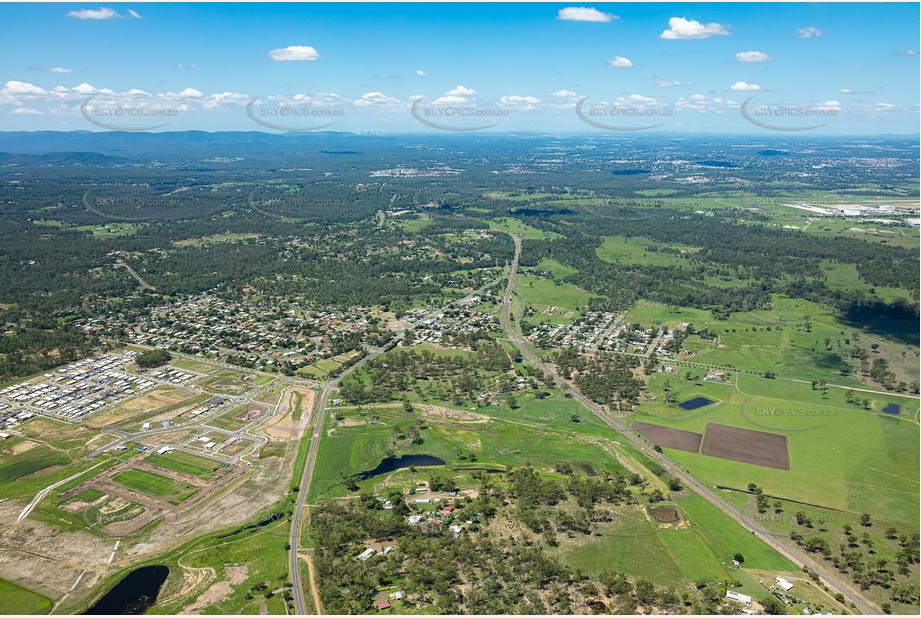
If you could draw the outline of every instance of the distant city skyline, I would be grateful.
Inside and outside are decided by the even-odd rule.
[[[7,26],[0,48],[0,130],[248,130],[265,131],[440,132],[534,131],[567,133],[667,131],[805,135],[912,134],[919,132],[919,5],[915,3],[818,3],[814,4],[732,3],[578,3],[510,4],[151,4],[147,3],[63,4],[3,4],[0,17]]]

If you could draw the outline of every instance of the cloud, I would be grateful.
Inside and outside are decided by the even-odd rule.
[[[665,30],[660,34],[660,38],[669,40],[698,39],[708,38],[715,35],[730,35],[729,31],[723,25],[713,22],[707,24],[703,24],[695,20],[691,20],[681,17],[673,17],[669,19],[669,29]]]
[[[558,97],[564,97],[569,98],[578,96],[577,93],[568,90],[562,89],[550,93],[551,96]]]
[[[429,74],[425,71],[421,70],[416,70],[416,75],[419,76],[426,76]]]
[[[690,82],[683,82],[675,80],[670,81],[660,81],[655,84],[656,87],[664,88],[675,87],[680,87],[689,86],[693,84]]]
[[[179,94],[180,97],[187,98],[200,98],[205,96],[204,93],[196,89],[188,87],[182,90]]]
[[[380,92],[374,92],[364,93],[360,98],[354,101],[354,105],[361,107],[367,107],[383,105],[396,105],[401,103],[398,99],[391,97]]]
[[[474,89],[468,88],[462,85],[458,85],[458,86],[444,93],[447,96],[473,96],[477,94],[477,93]]]
[[[729,89],[736,91],[755,91],[760,90],[760,86],[757,84],[749,84],[743,81],[738,81],[732,85]]]
[[[745,52],[740,52],[735,54],[735,59],[740,62],[753,63],[758,63],[772,60],[772,57],[763,52],[757,51],[747,51]]]
[[[530,96],[509,95],[500,97],[499,102],[501,105],[509,107],[515,107],[521,110],[528,111],[537,109],[537,106],[541,104],[540,99]]]
[[[630,102],[648,104],[656,104],[659,102],[655,98],[637,94],[630,94],[627,98]],[[624,99],[620,98],[617,100],[620,101]]]
[[[129,8],[128,12],[130,16],[136,19],[143,19],[141,15],[135,11],[130,9]]]
[[[896,52],[891,55],[897,56],[914,57],[918,57],[919,55],[918,51],[912,50],[907,50],[903,52]]]
[[[559,10],[557,17],[558,20],[607,23],[620,18],[617,16],[609,13],[605,13],[594,8],[586,7],[567,7]]]
[[[279,48],[271,50],[268,55],[274,61],[316,61],[320,56],[316,49],[311,46],[289,46],[285,48]]]
[[[72,72],[72,69],[68,68],[60,67],[29,66],[28,69],[34,71],[45,71],[55,73],[67,74]]]
[[[42,115],[45,113],[31,108],[23,107],[16,107],[10,113],[18,115]]]
[[[797,28],[797,34],[799,38],[807,39],[816,38],[821,36],[826,32],[813,26],[809,26],[804,28]]]
[[[40,87],[30,83],[13,80],[7,82],[2,90],[3,94],[18,95],[44,95],[49,93],[47,91]]]
[[[84,9],[71,11],[67,13],[68,17],[84,20],[105,20],[118,18],[122,17],[114,9],[106,7],[101,7],[97,9]]]
[[[634,66],[631,60],[625,57],[620,56],[616,56],[607,63],[611,66],[618,68],[629,68]]]

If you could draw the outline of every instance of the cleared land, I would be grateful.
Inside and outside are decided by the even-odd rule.
[[[638,421],[633,423],[632,427],[638,432],[653,443],[663,447],[672,448],[689,452],[695,453],[699,452],[701,441],[703,437],[700,433],[686,431]]]
[[[784,470],[789,470],[789,463],[786,437],[782,435],[746,429],[722,424],[710,423],[707,428],[703,445],[703,454],[726,459]]]

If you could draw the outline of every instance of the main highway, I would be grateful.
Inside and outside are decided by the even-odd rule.
[[[657,462],[684,484],[794,563],[807,567],[821,578],[829,588],[841,594],[864,614],[881,614],[881,609],[869,601],[847,581],[830,569],[814,560],[798,546],[774,535],[751,516],[723,499],[719,494],[674,463],[663,454],[653,450],[642,436],[627,426],[626,422],[587,397],[572,383],[558,374],[553,368],[546,364],[532,351],[522,333],[517,318],[513,326],[511,312],[512,300],[517,290],[517,273],[521,250],[521,237],[512,235],[515,246],[515,255],[509,271],[509,276],[500,316],[500,320],[509,340],[531,364],[553,379],[554,383],[597,416],[602,421],[627,439],[651,459]]]

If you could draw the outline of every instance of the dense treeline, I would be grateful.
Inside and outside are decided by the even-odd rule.
[[[525,241],[524,250],[531,263],[547,256],[579,270],[566,280],[598,295],[595,304],[600,308],[624,309],[640,298],[674,305],[716,310],[720,313],[745,310],[770,303],[770,293],[781,292],[801,296],[808,293],[808,300],[833,305],[857,318],[862,313],[882,313],[898,319],[918,315],[918,304],[901,301],[888,304],[861,292],[845,292],[828,289],[819,263],[826,260],[857,265],[858,272],[872,284],[904,288],[917,295],[918,256],[907,249],[848,238],[811,238],[805,243],[800,235],[759,226],[739,224],[727,218],[692,215],[678,218],[651,208],[644,217],[636,217],[636,210],[625,210],[622,217],[580,218],[577,226],[558,225],[553,219],[531,222],[566,235],[562,239]],[[599,258],[595,251],[606,235],[640,236],[667,243],[687,244],[701,250],[682,254],[686,265],[611,264]],[[723,286],[707,285],[703,280],[705,275],[718,276],[727,280],[758,281],[747,285]]]

